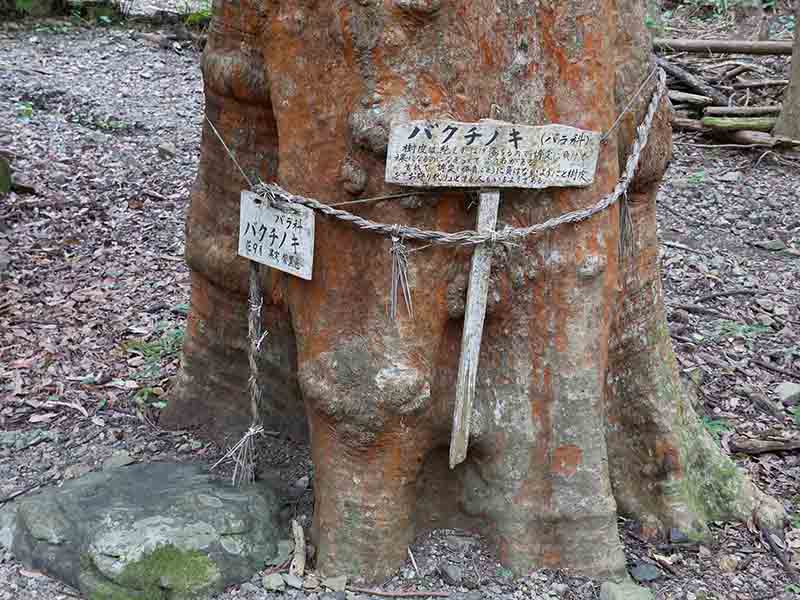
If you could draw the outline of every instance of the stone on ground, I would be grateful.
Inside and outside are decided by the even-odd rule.
[[[282,576],[278,573],[271,573],[263,576],[262,585],[266,591],[275,591],[280,592],[284,590],[286,586]]]
[[[14,526],[16,516],[17,504],[14,502],[8,502],[1,506],[0,507],[0,548],[10,549],[13,540]]]
[[[10,192],[11,187],[11,169],[8,160],[0,153],[0,195]]]
[[[647,588],[642,587],[629,582],[627,583],[618,583],[606,582],[602,584],[600,591],[600,600],[653,600],[653,593]]]
[[[184,600],[207,597],[229,585],[246,581],[276,553],[277,530],[274,521],[278,506],[277,498],[270,489],[258,484],[236,490],[226,482],[212,480],[198,466],[172,463],[151,463],[116,468],[94,473],[20,502],[17,511],[12,551],[27,568],[37,569],[78,589],[91,600],[144,600],[157,599]]]
[[[789,382],[783,382],[776,386],[775,392],[784,405],[789,406],[800,403],[800,384]]]
[[[326,578],[322,581],[322,585],[327,588],[335,592],[344,592],[346,588],[347,583],[347,579],[348,579],[346,575],[341,575],[339,576]]]

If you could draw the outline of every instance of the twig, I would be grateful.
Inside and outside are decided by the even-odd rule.
[[[167,197],[163,196],[163,195],[151,190],[144,190],[143,192],[145,196],[147,196],[157,200],[163,201],[167,201],[168,199]]]
[[[758,291],[747,289],[742,288],[723,292],[712,293],[701,297],[697,300],[697,303],[703,303],[703,302],[718,298],[725,297],[740,295],[755,295]]]
[[[699,144],[684,142],[673,142],[674,145],[701,148],[712,148],[735,149],[765,148],[764,144]]]
[[[700,221],[685,215],[682,215],[667,205],[662,203],[658,203],[658,207],[662,208],[677,218],[683,221],[697,225],[703,227],[713,227],[713,225],[709,225]],[[684,247],[683,249],[688,249],[688,247]]]
[[[735,89],[741,89],[772,86],[785,86],[789,84],[789,80],[785,79],[764,79],[762,80],[751,80],[736,82],[731,86]]]
[[[291,556],[283,562],[279,564],[273,566],[268,569],[265,569],[264,574],[270,574],[279,573],[287,569],[292,561],[292,557]]]
[[[800,373],[795,372],[776,367],[760,360],[751,358],[750,362],[756,365],[773,372],[795,378],[800,380]]]
[[[417,564],[413,554],[410,547],[408,547],[407,550],[408,554],[413,566],[416,573],[418,577],[420,576],[420,572]]]
[[[681,304],[673,308],[686,310],[688,313],[703,315],[731,320],[735,320],[732,316],[718,311],[697,305],[687,304]]]
[[[706,256],[706,253],[704,252],[676,242],[663,241],[662,243],[664,246],[683,250],[693,253],[700,254],[698,255]]]
[[[426,591],[422,590],[404,591],[385,591],[374,589],[356,587],[348,586],[347,589],[352,592],[385,597],[423,597],[427,596],[436,597],[449,597],[450,593],[446,592]]]
[[[87,410],[81,405],[76,402],[72,403],[56,401],[49,401],[44,404],[48,407],[57,406],[63,406],[74,409],[78,411],[85,417],[89,417]]]
[[[784,568],[787,573],[794,583],[800,584],[800,573],[797,571],[772,538],[773,534],[766,530],[761,532],[769,547]]]
[[[0,506],[18,497],[26,494],[36,490],[43,486],[45,482],[44,483],[40,483],[27,487],[12,493],[5,497],[0,500]]]
[[[430,195],[437,192],[431,191],[415,191],[413,192],[405,192],[372,197],[348,201],[332,204],[329,205],[333,207],[372,202],[377,202],[386,200],[403,198],[420,195]]]

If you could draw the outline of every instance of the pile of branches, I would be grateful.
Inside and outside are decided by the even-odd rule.
[[[782,73],[767,64],[756,62],[752,55],[791,55],[792,43],[788,41],[769,41],[765,42],[728,40],[724,41],[674,39],[655,39],[654,48],[659,55],[656,60],[668,75],[669,98],[675,110],[673,129],[704,134],[724,142],[749,146],[787,147],[800,145],[800,141],[771,135],[781,109],[781,100],[789,83]]]

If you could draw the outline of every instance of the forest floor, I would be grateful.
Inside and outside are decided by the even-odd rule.
[[[126,452],[137,461],[179,460],[211,464],[223,451],[186,433],[165,431],[157,426],[157,415],[176,369],[189,297],[189,275],[183,260],[183,222],[198,161],[203,98],[198,49],[190,42],[158,43],[164,31],[92,26],[58,19],[0,24],[0,150],[11,155],[16,178],[34,189],[0,197],[0,512],[9,499],[98,469],[115,452]],[[800,434],[800,405],[780,404],[779,385],[800,381],[800,154],[704,147],[710,141],[675,135],[674,157],[658,199],[664,282],[670,326],[682,371],[697,385],[701,418],[726,450],[734,437],[777,438]],[[651,544],[638,537],[632,523],[620,520],[630,568],[660,599],[757,599],[797,597],[785,569],[761,538],[745,524],[714,523],[708,544]],[[451,591],[454,598],[597,598],[597,584],[548,571],[513,579],[480,540],[442,531],[420,536],[412,548],[419,572],[409,562],[383,587]],[[761,488],[781,500],[792,517],[787,543],[797,565],[800,554],[800,451],[733,456]],[[22,566],[0,547],[0,600],[62,600],[79,596],[76,591]],[[295,494],[285,508],[307,524],[310,490],[303,476],[311,472],[306,448],[269,437],[264,455]],[[753,23],[678,13],[668,23],[670,36],[749,37]],[[276,596],[261,589],[258,575],[249,583],[226,590],[219,598],[262,599]],[[766,58],[766,66],[785,77],[788,58]],[[443,564],[459,567],[460,584],[442,579]],[[288,597],[325,600],[321,591],[287,591]]]

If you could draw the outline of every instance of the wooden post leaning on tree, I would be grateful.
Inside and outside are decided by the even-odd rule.
[[[449,456],[449,465],[451,469],[465,460],[469,440],[470,422],[475,393],[475,387],[478,369],[481,342],[485,317],[493,248],[483,243],[475,248],[472,259],[466,301],[460,358],[456,386],[456,401],[453,417],[453,425]],[[482,190],[479,194],[479,203],[476,228],[477,232],[495,231],[500,194],[499,190]]]

